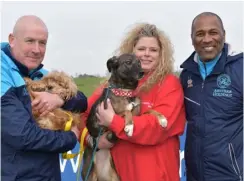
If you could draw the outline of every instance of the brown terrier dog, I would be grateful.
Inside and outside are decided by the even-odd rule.
[[[31,99],[31,101],[33,101],[35,97],[33,93],[34,92],[49,92],[54,94],[58,94],[64,101],[70,100],[69,99],[77,94],[78,89],[72,78],[63,72],[60,72],[54,71],[52,72],[51,72],[45,76],[40,80],[36,80],[34,81],[29,78],[25,77],[24,79],[26,83],[27,91],[29,92]],[[42,128],[53,130],[64,130],[66,124],[70,119],[74,119],[73,120],[72,124],[77,125],[79,129],[81,125],[81,123],[80,114],[65,111],[61,108],[57,108],[46,115],[44,116],[40,116],[40,112],[32,110],[32,113],[38,125]]]
[[[132,136],[133,132],[133,124],[132,115],[138,115],[140,111],[140,100],[135,96],[134,92],[138,85],[138,81],[141,75],[141,66],[140,62],[135,55],[131,54],[124,54],[118,57],[114,57],[110,58],[107,62],[107,66],[108,70],[111,74],[107,87],[104,89],[102,94],[98,100],[94,103],[88,116],[86,126],[90,134],[94,138],[98,138],[100,129],[102,129],[102,133],[103,133],[109,130],[105,127],[100,127],[98,124],[98,120],[96,116],[96,111],[97,107],[100,103],[104,101],[106,109],[106,100],[109,98],[114,109],[115,113],[121,116],[125,119],[125,126],[124,130],[127,136]],[[104,149],[97,151],[93,161],[91,159],[93,150],[90,148],[86,148],[84,155],[84,165],[82,171],[83,181],[88,173],[89,175],[88,181],[119,181],[119,177],[116,172],[111,155],[110,154],[110,150]],[[112,142],[116,142],[117,138],[111,131],[108,135],[107,139]],[[89,168],[91,162],[92,162],[92,166],[89,174]]]

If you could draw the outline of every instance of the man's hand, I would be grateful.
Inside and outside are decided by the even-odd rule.
[[[32,103],[32,106],[33,110],[38,111],[40,114],[40,116],[43,116],[47,114],[51,111],[57,108],[59,108],[64,104],[64,100],[61,99],[57,94],[53,94],[46,92],[33,92],[33,94],[35,98]]]
[[[107,132],[102,135],[101,136],[99,139],[98,146],[99,149],[109,149],[113,147],[115,145],[107,140],[107,136],[108,132]]]

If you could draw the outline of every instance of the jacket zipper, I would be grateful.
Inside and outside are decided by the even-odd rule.
[[[205,137],[203,135],[205,131],[205,123],[203,123],[204,129],[203,127],[204,132],[203,130],[202,134],[200,134],[200,143],[201,141],[199,150],[200,154],[200,161],[199,166],[200,170],[199,170],[201,177],[201,181],[204,181],[203,161],[203,144],[202,146],[203,142],[202,140],[203,138],[201,137]],[[208,75],[207,76],[207,71],[206,64],[203,62],[204,67],[205,71],[205,78],[203,78],[202,87],[201,93],[202,92],[204,94],[204,91],[205,81]],[[201,103],[200,103],[202,107],[201,108],[201,116],[203,117],[204,108],[203,105],[204,107],[203,101],[204,103],[204,96],[203,94],[202,96]]]
[[[207,77],[207,72],[206,65],[207,64],[203,63],[205,71],[205,78],[203,79],[202,86],[202,93],[203,91],[205,80]]]

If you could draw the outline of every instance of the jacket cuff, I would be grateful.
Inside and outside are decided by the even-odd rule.
[[[122,131],[124,130],[125,124],[125,120],[120,116],[116,114],[115,114],[109,127],[109,129],[117,135]]]
[[[63,109],[74,112],[85,112],[87,109],[88,104],[87,103],[87,98],[83,93],[79,91],[76,96],[71,98],[70,100],[66,101],[62,107]]]

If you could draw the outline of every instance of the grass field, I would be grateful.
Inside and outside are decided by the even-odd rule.
[[[96,88],[103,82],[104,82],[105,78],[103,77],[87,76],[83,76],[85,77],[74,78],[75,81],[80,91],[82,91],[87,97],[91,96],[91,95]],[[175,74],[177,76],[179,76],[180,72],[181,71],[176,71]]]
[[[82,77],[80,78],[76,78],[74,79],[80,91],[81,91],[88,97],[92,94],[95,89],[105,80],[105,78],[95,77]]]

